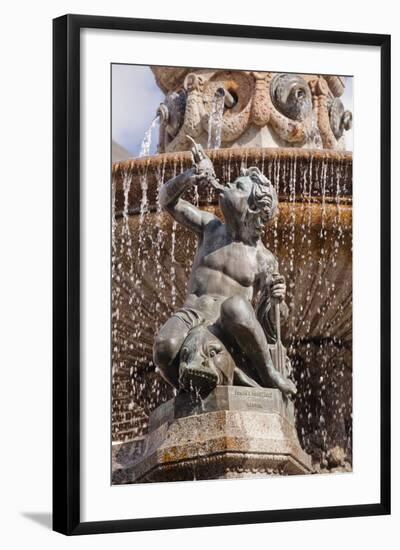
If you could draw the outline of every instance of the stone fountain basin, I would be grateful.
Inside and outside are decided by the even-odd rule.
[[[207,154],[213,162],[216,174],[221,182],[235,179],[239,174],[242,166],[257,166],[276,185],[281,201],[288,199],[304,200],[305,197],[319,201],[324,195],[328,200],[333,198],[351,202],[352,192],[352,153],[327,150],[314,150],[294,148],[227,148],[229,149],[207,150]],[[124,210],[126,195],[124,185],[128,188],[127,202],[130,213],[138,213],[140,209],[144,183],[147,187],[146,191],[149,210],[156,208],[158,185],[192,166],[191,154],[188,150],[183,152],[161,154],[112,163],[112,176],[115,192],[115,209],[117,214]],[[209,202],[214,200],[212,191],[206,186],[201,186],[198,190],[200,203]]]

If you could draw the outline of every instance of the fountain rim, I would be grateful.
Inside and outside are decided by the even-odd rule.
[[[205,149],[206,153],[212,161],[242,162],[247,159],[261,160],[265,161],[278,159],[283,160],[309,161],[310,160],[324,160],[330,162],[334,161],[351,164],[353,159],[353,155],[351,151],[340,151],[328,149],[316,149],[265,147],[233,147],[231,148]],[[178,152],[159,153],[150,156],[142,157],[134,157],[121,161],[116,161],[112,163],[112,176],[117,177],[134,168],[146,170],[149,166],[153,167],[160,166],[173,165],[177,163],[190,164],[192,160],[190,151],[176,151]]]

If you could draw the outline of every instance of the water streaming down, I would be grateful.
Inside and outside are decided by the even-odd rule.
[[[313,111],[311,115],[311,121],[309,131],[308,141],[309,141],[313,144],[313,148],[318,149],[322,149],[323,147],[322,139],[318,125],[317,118],[315,112]]]
[[[150,154],[152,138],[152,134],[153,130],[160,121],[160,118],[158,114],[152,121],[145,133],[142,141],[139,154],[139,158],[149,156]]]
[[[221,144],[221,138],[222,126],[224,110],[224,103],[225,99],[223,90],[218,90],[215,94],[213,99],[211,113],[209,117],[208,126],[208,136],[207,149],[218,149]]]
[[[291,313],[283,336],[291,358],[294,376],[299,390],[296,397],[297,427],[302,445],[322,468],[327,463],[329,450],[338,445],[351,455],[351,317],[351,277],[343,271],[351,262],[351,227],[347,197],[352,193],[348,164],[327,156],[292,154],[249,153],[245,150],[239,154],[216,155],[215,162],[221,181],[232,181],[244,166],[258,165],[272,181],[280,197],[280,215],[266,229],[264,242],[280,260],[280,268],[287,280],[287,301]],[[112,260],[113,282],[113,385],[116,396],[113,400],[113,441],[137,440],[139,453],[143,436],[146,432],[149,412],[172,396],[172,391],[155,371],[152,359],[153,338],[161,325],[183,301],[196,244],[193,234],[172,222],[161,210],[158,198],[159,189],[164,182],[187,167],[187,157],[175,155],[173,160],[137,167],[129,166],[115,174],[113,185],[113,255]],[[198,187],[191,190],[186,198],[219,215],[216,196],[211,188]]]
[[[267,232],[267,245],[281,257],[283,247],[287,252],[280,266],[286,277],[288,289],[287,295],[291,316],[286,332],[286,338],[299,391],[296,397],[297,425],[302,446],[311,454],[321,467],[326,466],[330,451],[337,446],[343,449],[351,461],[351,313],[351,283],[342,268],[351,264],[351,233],[349,222],[341,219],[341,209],[348,215],[348,206],[342,203],[343,181],[343,166],[325,161],[320,163],[318,171],[314,170],[312,157],[308,164],[296,169],[297,160],[295,156],[288,165],[280,162],[274,169],[272,178],[278,190],[282,187],[281,179],[289,181],[283,190],[289,201],[280,208],[288,208],[283,226],[281,216]],[[313,201],[313,186],[318,186],[319,204]],[[300,183],[301,196],[295,186]],[[319,224],[315,225],[316,213],[319,217]],[[335,269],[339,263],[340,270]]]

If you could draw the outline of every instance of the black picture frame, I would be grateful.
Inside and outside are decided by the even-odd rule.
[[[243,524],[390,514],[390,35],[339,32],[254,26],[78,15],[65,15],[53,21],[53,276],[53,526],[53,530],[69,535]],[[88,28],[231,37],[298,41],[381,47],[381,168],[380,172],[381,206],[381,297],[381,340],[380,391],[381,409],[380,476],[381,492],[379,502],[357,505],[197,515],[91,522],[81,522],[80,516],[80,85],[80,30]]]

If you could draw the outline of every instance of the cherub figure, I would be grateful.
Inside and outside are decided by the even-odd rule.
[[[184,361],[182,345],[191,329],[202,324],[210,327],[224,343],[232,344],[244,357],[246,368],[245,385],[279,388],[286,396],[297,392],[294,383],[275,368],[271,356],[270,343],[274,343],[276,338],[276,308],[272,307],[273,303],[279,303],[279,315],[283,320],[287,317],[288,309],[284,301],[286,290],[284,277],[279,274],[277,261],[273,254],[264,246],[260,238],[265,224],[276,214],[278,205],[276,192],[270,181],[255,166],[244,170],[236,180],[223,186],[217,182],[213,166],[200,145],[196,144],[192,147],[193,167],[178,175],[163,185],[160,192],[161,206],[178,222],[196,234],[198,243],[184,304],[164,324],[156,337],[154,345],[154,361],[163,377],[174,387],[179,388],[179,362]],[[219,204],[224,218],[223,222],[213,214],[202,210],[180,197],[190,186],[203,184],[207,182],[219,190]],[[252,304],[256,297],[258,301],[255,309]],[[219,353],[216,346],[210,353]]]

